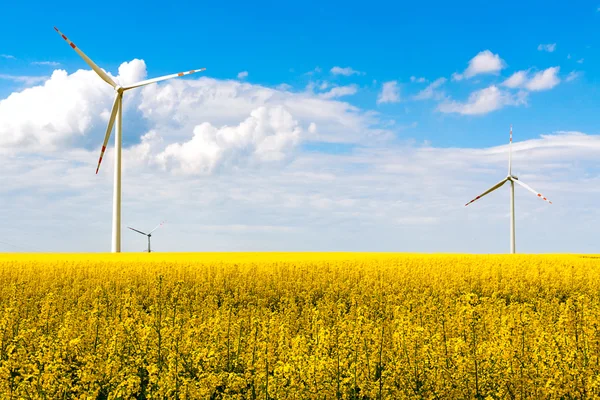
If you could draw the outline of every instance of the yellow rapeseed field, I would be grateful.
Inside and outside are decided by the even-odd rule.
[[[336,253],[308,254],[272,253],[256,254],[153,254],[124,255],[0,255],[0,399],[386,399],[567,399],[600,398],[600,257],[571,255],[499,256]]]

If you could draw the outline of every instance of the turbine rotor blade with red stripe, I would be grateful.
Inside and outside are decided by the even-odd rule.
[[[202,68],[200,69],[187,71],[160,77],[146,80],[137,83],[124,87],[124,90],[127,90],[139,87],[158,82],[165,80],[195,73],[200,72],[206,70],[206,68]]]
[[[518,180],[515,180],[513,181],[520,185],[534,194],[539,198],[549,203],[550,204],[552,204],[553,203],[541,194],[526,184]]]
[[[509,178],[505,178],[497,184],[481,194],[466,204],[464,205],[467,206],[472,203],[486,195],[502,186],[508,179]]]
[[[106,132],[99,159],[97,167],[96,174],[98,173],[109,139],[113,128],[118,109],[121,105],[121,94],[117,93],[114,101]]]
[[[54,28],[57,32],[84,60],[103,80],[109,84],[110,84],[114,89],[117,85],[108,74],[107,74],[100,68],[72,42],[61,32],[55,27]]]
[[[154,229],[149,232],[150,234],[156,230],[163,225],[166,221],[162,221],[159,225],[157,225]]]

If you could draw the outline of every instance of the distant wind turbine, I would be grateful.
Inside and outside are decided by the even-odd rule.
[[[551,204],[552,202],[526,184],[519,180],[516,176],[512,175],[511,166],[512,168],[512,125],[510,128],[509,151],[509,156],[508,173],[507,177],[494,186],[464,205],[466,206],[499,188],[509,180],[511,185],[510,192],[510,214],[511,212],[510,221],[510,253],[515,254],[515,222],[514,199],[514,182],[533,193],[539,198]]]
[[[89,58],[71,41],[55,27],[56,31],[83,59],[104,81],[114,88],[115,92],[115,97],[99,159],[96,174],[97,174],[116,118],[115,151],[115,158],[114,181],[112,231],[111,252],[121,252],[121,160],[122,138],[122,103],[123,93],[128,90],[169,79],[203,71],[205,68],[183,72],[146,80],[123,87],[116,83],[105,71],[101,69]]]
[[[151,231],[148,233],[143,232],[139,230],[129,227],[128,228],[145,236],[147,236],[148,240],[148,253],[152,252],[151,251],[151,241],[150,239],[152,235],[150,235],[165,223],[165,220],[158,225]]]

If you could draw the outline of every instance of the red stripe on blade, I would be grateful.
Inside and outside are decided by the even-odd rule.
[[[76,45],[75,44],[71,42],[70,45],[74,50],[76,47]]]

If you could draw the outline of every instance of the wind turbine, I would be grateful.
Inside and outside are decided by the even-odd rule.
[[[153,229],[153,230],[148,233],[143,232],[139,230],[129,227],[128,228],[143,235],[148,237],[148,253],[152,252],[151,251],[151,243],[150,241],[151,235],[153,232],[164,224],[164,221],[163,221]]]
[[[509,156],[508,173],[507,177],[480,195],[475,198],[465,205],[466,206],[499,188],[507,182],[510,182],[511,186],[510,191],[510,249],[511,254],[515,254],[515,223],[514,200],[514,184],[516,183],[533,193],[539,198],[551,204],[553,203],[529,186],[518,179],[518,177],[514,176],[511,169],[512,165],[512,124],[510,128],[509,151]]]
[[[115,97],[99,159],[96,174],[97,174],[116,119],[115,148],[114,185],[113,198],[112,242],[111,249],[112,252],[121,252],[121,160],[122,138],[122,103],[123,93],[128,90],[169,79],[199,72],[204,71],[205,68],[183,72],[146,80],[126,86],[121,86],[115,82],[105,71],[101,69],[61,32],[55,27],[56,31],[83,59],[99,76],[115,90]]]

